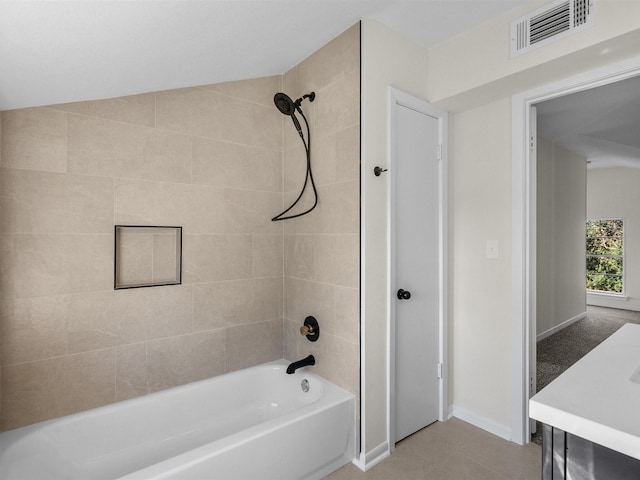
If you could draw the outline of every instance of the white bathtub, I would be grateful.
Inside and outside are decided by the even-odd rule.
[[[319,479],[353,460],[355,448],[354,433],[355,396],[302,368],[292,375],[285,374],[287,362],[277,361],[111,405],[13,430],[0,434],[0,480],[92,480],[96,479],[143,480],[309,479]],[[304,378],[309,382],[309,392],[303,392],[300,384]]]

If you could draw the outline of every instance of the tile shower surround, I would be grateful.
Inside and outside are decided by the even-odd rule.
[[[357,394],[359,293],[359,28],[358,24],[282,76],[278,76],[102,100],[2,112],[0,116],[0,332],[1,398],[0,427],[4,430],[106,404],[283,357],[295,360],[310,350],[318,357],[317,372]],[[183,225],[183,285],[113,291],[113,224]],[[298,190],[305,171],[295,130],[273,105],[273,93],[283,90],[296,99],[299,90],[315,89],[316,103],[303,106],[312,125],[314,166],[321,201],[314,214],[292,222],[270,222]],[[312,348],[304,343],[297,329],[307,314],[315,314],[323,328],[323,336]]]

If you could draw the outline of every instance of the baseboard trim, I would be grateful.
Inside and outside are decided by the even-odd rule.
[[[482,416],[476,414],[462,407],[454,405],[453,404],[450,417],[453,416],[495,435],[504,439],[511,441],[511,430],[509,426],[500,423]]]
[[[554,334],[576,322],[586,317],[588,313],[583,312],[563,322],[556,326],[541,333],[536,336],[536,341],[538,342]]]
[[[637,299],[621,298],[610,297],[598,295],[593,295],[587,294],[587,305],[592,306],[597,306],[617,309],[635,311],[640,311],[640,306]]]
[[[370,469],[385,459],[390,455],[389,445],[387,441],[382,443],[368,452],[359,454],[361,455],[358,458],[354,459],[352,463],[362,471],[366,471]]]

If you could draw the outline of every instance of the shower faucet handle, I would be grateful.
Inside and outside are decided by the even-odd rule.
[[[309,316],[305,318],[304,323],[302,327],[300,327],[300,331],[301,335],[305,336],[309,341],[314,342],[318,340],[320,332],[320,329],[317,320],[313,316]]]
[[[313,326],[303,325],[305,326],[300,327],[300,331],[301,335],[305,336],[314,334],[314,331]]]

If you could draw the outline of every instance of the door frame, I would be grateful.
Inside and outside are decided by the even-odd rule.
[[[530,443],[529,399],[534,388],[531,379],[535,377],[536,325],[535,306],[536,290],[536,217],[535,213],[536,199],[536,159],[530,148],[532,125],[530,114],[532,107],[540,102],[623,80],[640,75],[640,56],[631,59],[615,63],[517,94],[512,97],[512,329],[511,356],[511,440],[521,444]]]
[[[448,400],[448,332],[447,325],[448,315],[447,308],[448,264],[447,260],[448,250],[448,218],[448,183],[447,179],[448,157],[447,139],[448,131],[448,114],[423,100],[389,86],[388,91],[388,140],[387,163],[388,167],[387,178],[387,191],[389,200],[387,204],[387,246],[388,273],[387,284],[387,343],[387,440],[391,453],[395,448],[395,352],[396,330],[396,304],[394,296],[396,289],[396,266],[395,257],[396,219],[394,214],[397,200],[395,169],[396,164],[397,124],[397,107],[402,106],[437,119],[439,123],[440,160],[439,169],[439,262],[439,362],[442,366],[439,384],[439,420],[443,421],[448,418],[449,405]]]

